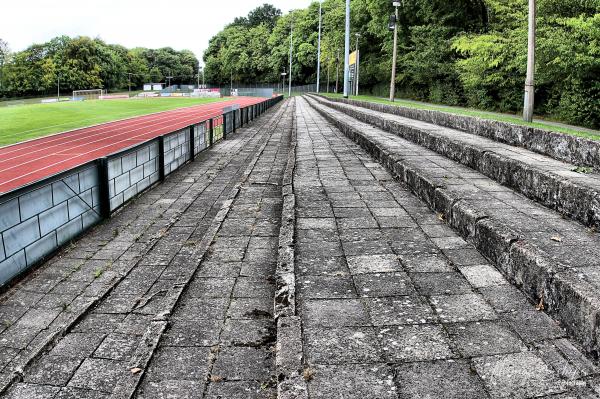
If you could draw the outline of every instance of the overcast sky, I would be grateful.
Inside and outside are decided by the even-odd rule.
[[[147,0],[1,0],[2,16],[0,22],[0,38],[6,40],[13,51],[24,49],[33,43],[41,43],[59,35],[99,37],[108,43],[124,45],[129,48],[138,47],[156,48],[169,46],[178,50],[185,49],[192,50],[200,60],[210,38],[237,16],[245,16],[251,10],[264,3],[268,2],[281,9],[284,13],[292,9],[302,8],[310,4],[312,0],[169,0],[165,1]]]

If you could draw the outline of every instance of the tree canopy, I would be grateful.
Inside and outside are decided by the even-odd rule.
[[[157,49],[138,48],[128,49],[120,45],[108,44],[98,38],[61,36],[41,44],[35,44],[22,51],[10,53],[7,43],[0,38],[0,97],[11,97],[47,94],[56,90],[59,77],[61,88],[65,91],[96,88],[115,90],[128,88],[130,78],[133,87],[139,87],[146,82],[161,82],[168,76],[173,76],[172,83],[187,83],[193,81],[198,71],[199,62],[193,53],[188,50],[178,51],[168,47]]]
[[[405,0],[400,10],[399,57],[397,75],[398,94],[404,97],[453,105],[462,105],[507,112],[519,112],[522,106],[527,52],[527,0]],[[538,0],[538,31],[536,85],[536,111],[568,122],[600,128],[600,0]],[[265,5],[236,20],[212,38],[204,55],[206,79],[216,84],[227,84],[231,79],[240,83],[277,83],[281,72],[287,72],[290,29],[293,23],[294,66],[291,75],[296,85],[316,82],[318,23],[318,1],[307,7],[283,15],[271,6]],[[355,33],[360,33],[361,65],[361,86],[365,92],[377,95],[387,95],[391,67],[392,37],[387,25],[393,10],[390,0],[351,0],[352,50],[355,45]],[[325,88],[328,75],[334,83],[337,66],[343,71],[344,0],[323,0],[322,81]]]

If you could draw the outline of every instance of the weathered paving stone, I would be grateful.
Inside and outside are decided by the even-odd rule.
[[[440,273],[447,272],[452,272],[454,271],[447,258],[439,254],[402,254],[400,256],[403,266],[408,272],[419,273],[432,273],[436,272]]]
[[[220,341],[223,345],[234,346],[245,346],[260,347],[274,343],[276,334],[275,327],[272,320],[242,320],[230,319],[226,321],[220,336]]]
[[[389,255],[370,255],[348,256],[346,257],[350,271],[354,274],[367,273],[375,273],[396,272],[402,270],[398,259],[396,255],[387,254]]]
[[[228,309],[227,316],[234,319],[271,319],[273,316],[273,304],[271,298],[234,298],[231,302]]]
[[[69,382],[67,386],[78,388],[88,389],[110,393],[112,392],[118,381],[119,375],[123,373],[130,372],[126,363],[113,360],[86,358]]]
[[[166,346],[182,346],[186,347],[193,346],[210,346],[218,344],[218,337],[221,326],[220,320],[210,320],[195,320],[191,321],[183,320],[175,320],[163,337],[163,344]]]
[[[24,381],[30,383],[44,385],[42,384],[61,386],[66,385],[83,360],[80,359],[49,355],[42,358],[37,361],[32,368],[31,372],[24,376]]]
[[[333,299],[331,300],[312,300],[308,301],[304,304],[303,315],[303,320],[306,325],[317,325],[325,327],[356,326],[365,326],[370,324],[369,317],[361,301],[354,299]]]
[[[140,399],[166,399],[177,398],[202,399],[202,382],[198,381],[176,380],[164,380],[159,382],[149,382],[145,385],[143,387],[137,396]]]
[[[389,361],[393,362],[416,361],[434,360],[452,358],[454,355],[450,347],[448,338],[446,333],[440,325],[435,325],[424,324],[420,325],[391,326],[378,329],[378,337],[381,341],[382,348],[385,358]]]
[[[307,329],[305,333],[308,357],[308,363],[313,364],[377,363],[383,361],[381,349],[374,328],[369,327],[359,328],[354,327],[352,328],[312,329]]]
[[[105,399],[111,396],[107,393],[92,390],[75,388],[71,387],[62,388],[54,398],[55,399]]]
[[[414,295],[416,292],[412,285],[408,276],[406,273],[399,272],[395,273],[379,273],[363,274],[354,276],[354,280],[356,284],[359,295],[363,297],[381,297]]]
[[[307,275],[297,281],[298,288],[304,298],[309,299],[323,299],[346,298],[356,298],[357,296],[353,281],[350,277],[346,276],[333,277],[331,276],[323,276]]]
[[[94,357],[108,359],[125,361],[129,359],[138,344],[136,338],[129,335],[119,334],[109,334],[104,339],[97,349],[94,352]]]
[[[23,383],[19,383],[11,388],[6,397],[10,399],[28,399],[32,398],[41,399],[53,399],[60,389],[60,388],[52,386]]]
[[[269,351],[261,348],[245,347],[225,347],[220,350],[211,374],[227,380],[268,380],[272,372],[272,358],[273,354]]]
[[[393,371],[385,365],[379,364],[346,364],[344,365],[320,365],[310,369],[313,376],[309,382],[309,389],[311,393],[311,397],[316,398],[324,399],[333,397],[343,399],[359,398],[380,399],[396,399],[396,387],[393,380]]]
[[[91,355],[101,343],[105,336],[104,334],[98,333],[71,333],[64,338],[51,350],[50,354],[63,357],[81,359]]]
[[[203,380],[206,376],[208,371],[207,364],[210,349],[207,347],[163,347],[159,348],[149,369],[147,378],[151,381],[174,380]]]
[[[444,295],[432,296],[430,300],[442,322],[464,322],[471,321],[492,320],[498,317],[492,308],[485,301],[480,295],[472,293],[473,294]]]
[[[447,294],[465,294],[470,293],[472,289],[468,282],[460,273],[454,272],[449,272],[447,273],[412,273],[411,277],[417,289],[421,295],[429,296]]]
[[[561,338],[567,335],[565,331],[560,328],[557,323],[544,313],[536,311],[530,308],[530,309],[522,311],[518,311],[507,314],[505,318],[510,326],[520,335],[523,340],[527,343],[548,339]]]
[[[275,384],[266,384],[253,381],[223,381],[221,382],[211,383],[207,393],[203,398],[210,399],[222,399],[226,398],[231,399],[274,399],[277,397],[276,390],[273,386]]]
[[[491,394],[495,398],[526,397],[563,392],[565,385],[564,381],[560,381],[554,373],[541,359],[531,352],[521,352],[513,354],[489,356],[473,359],[474,367],[483,380]]]
[[[442,360],[438,361],[417,362],[404,364],[395,367],[395,379],[399,399],[428,399],[432,398],[455,399],[481,399],[489,397],[480,378],[473,372],[468,362],[460,360]]]
[[[527,349],[525,345],[517,335],[507,327],[506,323],[490,321],[483,322],[479,322],[448,324],[446,328],[454,345],[463,357],[470,357],[520,352]]]

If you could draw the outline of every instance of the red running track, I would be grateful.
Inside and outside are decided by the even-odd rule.
[[[0,148],[0,193],[4,193],[105,156],[165,134],[222,114],[223,108],[235,104],[245,107],[265,100],[261,98],[241,97],[237,99],[189,107],[126,119],[40,138]]]

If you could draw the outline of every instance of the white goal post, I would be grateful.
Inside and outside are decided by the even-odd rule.
[[[72,98],[73,101],[91,100],[95,100],[100,99],[100,97],[106,94],[106,90],[102,89],[92,89],[88,90],[77,90],[73,91]]]

